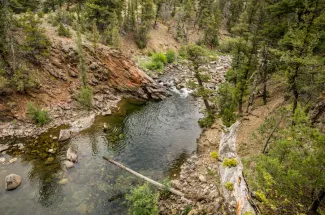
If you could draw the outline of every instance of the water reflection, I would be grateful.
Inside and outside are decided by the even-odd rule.
[[[23,179],[22,186],[12,192],[0,191],[0,211],[6,214],[113,214],[123,215],[127,213],[126,207],[124,203],[124,195],[133,186],[139,183],[139,179],[135,178],[122,170],[103,161],[102,156],[110,156],[137,171],[156,180],[161,180],[166,177],[176,175],[179,167],[186,157],[196,150],[196,139],[200,133],[197,121],[200,116],[196,107],[191,103],[190,98],[182,98],[176,95],[166,100],[158,103],[153,102],[145,105],[123,101],[120,105],[118,113],[107,117],[97,117],[93,126],[78,135],[66,143],[59,143],[50,136],[58,134],[59,128],[48,133],[35,140],[23,140],[25,148],[20,151],[16,149],[12,150],[7,157],[19,155],[20,160],[16,163],[0,167],[0,179],[4,178],[6,174],[13,173],[21,175]],[[67,149],[72,146],[78,146],[79,161],[73,169],[66,170],[63,164]],[[13,206],[10,202],[11,197],[18,198],[20,204]],[[103,129],[104,122],[110,126],[105,134]],[[48,151],[53,148],[53,153]]]

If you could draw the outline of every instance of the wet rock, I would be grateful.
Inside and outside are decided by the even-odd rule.
[[[0,158],[0,163],[5,163],[6,159],[3,157]]]
[[[17,158],[14,158],[10,159],[9,163],[11,163],[9,164],[13,163],[17,161]]]
[[[58,183],[59,184],[64,185],[68,183],[68,179],[66,178],[61,179]]]
[[[6,175],[5,182],[5,189],[9,191],[9,190],[13,190],[20,186],[22,182],[21,176],[15,174],[11,174],[7,176]]]
[[[59,138],[58,141],[61,142],[68,140],[71,138],[71,131],[67,129],[63,130],[60,130]]]
[[[70,169],[74,167],[74,163],[70,161],[65,161],[65,163],[64,163],[67,169]]]
[[[46,165],[49,165],[53,163],[55,159],[53,158],[55,157],[51,157],[47,158],[47,160],[45,162]]]
[[[67,151],[67,159],[72,162],[75,163],[78,161],[78,156],[76,150],[71,148],[71,146]]]
[[[5,151],[9,149],[9,146],[7,145],[1,145],[0,148],[0,153]]]

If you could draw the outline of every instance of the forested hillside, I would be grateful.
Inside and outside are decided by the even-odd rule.
[[[0,0],[0,122],[12,123],[17,120],[23,123],[33,123],[43,127],[57,117],[57,126],[62,115],[55,117],[61,110],[53,109],[60,103],[70,106],[66,110],[76,107],[85,111],[105,112],[109,103],[123,97],[130,97],[145,100],[164,100],[168,86],[161,81],[159,85],[155,80],[169,75],[175,77],[173,83],[178,90],[188,88],[200,104],[204,117],[198,121],[205,132],[217,125],[221,127],[219,131],[225,130],[238,121],[242,122],[238,137],[237,150],[243,163],[245,179],[249,188],[249,200],[255,211],[238,212],[239,202],[235,208],[229,208],[230,203],[224,202],[209,211],[195,203],[201,200],[196,200],[189,204],[182,202],[182,211],[161,210],[160,214],[232,214],[294,214],[325,214],[325,0]],[[147,187],[141,187],[128,196],[130,215],[158,215],[158,197]],[[235,158],[221,160],[215,151],[218,147],[214,147],[209,162],[220,162],[228,168],[238,166]],[[214,205],[215,197],[211,200],[202,200],[202,204]],[[234,186],[230,181],[225,189],[233,193]],[[206,169],[214,177],[219,176]],[[145,201],[150,206],[143,206]]]

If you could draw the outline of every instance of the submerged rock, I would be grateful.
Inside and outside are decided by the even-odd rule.
[[[64,185],[68,183],[68,179],[66,178],[61,179],[58,183],[59,184]]]
[[[6,159],[3,157],[0,158],[0,163],[5,163]]]
[[[6,175],[5,182],[5,189],[9,191],[9,190],[13,190],[20,186],[22,182],[21,176],[15,174],[11,174],[7,176]]]
[[[55,157],[51,157],[47,158],[47,160],[45,162],[46,165],[49,165],[53,163],[55,159],[53,158]]]
[[[78,156],[76,150],[75,150],[70,147],[67,151],[67,159],[72,162],[75,163],[77,162],[78,158]]]
[[[9,164],[13,163],[17,161],[17,158],[14,158],[10,159],[9,163],[11,163]]]
[[[65,163],[64,163],[67,169],[73,168],[74,167],[74,163],[70,161],[65,161]]]
[[[63,129],[65,130],[60,130],[59,138],[58,141],[60,142],[68,140],[71,138],[71,131],[67,129]]]

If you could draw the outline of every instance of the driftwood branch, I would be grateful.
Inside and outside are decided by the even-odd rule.
[[[158,189],[163,190],[167,190],[171,193],[181,197],[184,197],[185,199],[186,195],[185,194],[173,188],[167,187],[167,186],[153,180],[145,176],[140,174],[129,168],[128,168],[121,164],[113,160],[106,157],[103,157],[103,159],[109,162],[126,171],[144,180],[157,187]]]

